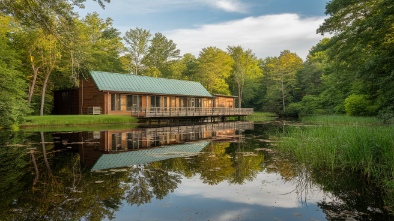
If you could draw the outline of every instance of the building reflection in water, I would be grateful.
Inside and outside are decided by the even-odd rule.
[[[217,141],[224,140],[236,142],[243,138],[242,132],[245,130],[253,129],[253,122],[241,121],[236,122],[225,122],[183,126],[171,126],[155,128],[138,128],[127,130],[116,130],[88,132],[55,133],[53,137],[56,149],[67,149],[79,153],[82,163],[93,171],[113,168],[124,167],[172,158],[189,156],[197,154],[212,141]]]

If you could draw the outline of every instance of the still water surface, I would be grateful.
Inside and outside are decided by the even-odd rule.
[[[37,132],[33,133],[21,132],[17,134],[3,131],[1,135],[0,161],[3,166],[2,170],[0,220],[212,220],[393,220],[392,216],[384,211],[380,192],[357,175],[346,172],[318,171],[311,171],[299,164],[289,156],[276,149],[275,136],[286,128],[279,124],[255,124],[251,122],[226,122],[212,124],[121,130],[78,132]]]

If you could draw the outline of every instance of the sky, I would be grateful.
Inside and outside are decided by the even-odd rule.
[[[159,32],[175,43],[182,54],[191,53],[197,57],[202,49],[211,46],[226,50],[228,46],[241,46],[245,49],[251,49],[257,58],[263,58],[277,56],[284,50],[290,50],[305,60],[310,48],[320,41],[324,36],[316,33],[316,29],[322,24],[325,18],[325,5],[330,0],[112,0],[102,9],[94,0],[86,0],[84,9],[78,9],[79,16],[83,17],[88,13],[97,12],[102,19],[112,18],[114,27],[123,34],[130,29],[140,28],[148,30],[153,34]]]

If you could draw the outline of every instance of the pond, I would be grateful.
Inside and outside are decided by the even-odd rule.
[[[241,121],[243,122],[225,122],[196,125],[112,130],[106,131],[65,132],[1,132],[0,162],[2,166],[0,176],[2,180],[0,187],[0,220],[212,220],[394,220],[393,216],[385,211],[380,191],[357,174],[350,173],[346,171],[311,171],[297,162],[289,155],[278,150],[275,137],[286,128],[281,122],[257,123]]]

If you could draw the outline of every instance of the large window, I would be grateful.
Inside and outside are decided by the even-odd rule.
[[[137,108],[142,107],[142,96],[140,95],[127,95],[127,110],[132,110],[132,108]]]
[[[171,100],[170,106],[172,107],[176,107],[176,97],[172,97],[170,98]]]
[[[200,98],[196,98],[195,101],[195,107],[202,107],[202,99]]]
[[[180,100],[180,107],[187,107],[187,98],[185,97],[181,97]]]
[[[122,133],[115,133],[113,134],[112,135],[112,150],[114,151],[121,150],[122,148]]]
[[[188,107],[195,107],[195,98],[188,98]]]
[[[151,107],[161,107],[161,97],[159,96],[151,96]]]
[[[111,109],[112,111],[116,111],[121,110],[121,98],[120,94],[111,94]]]

